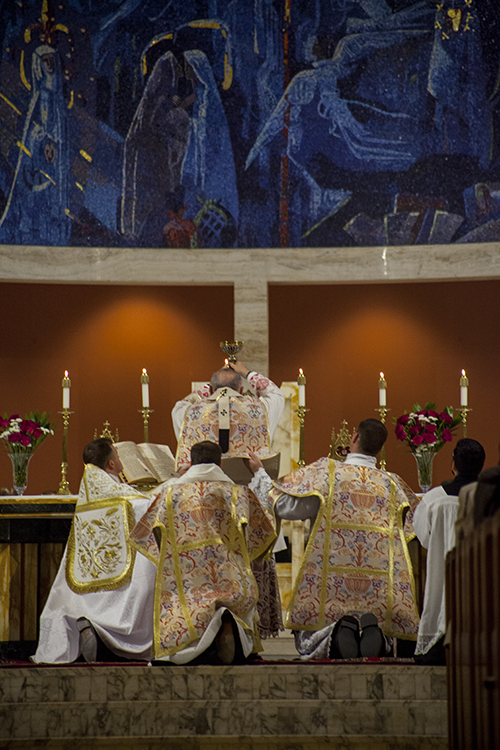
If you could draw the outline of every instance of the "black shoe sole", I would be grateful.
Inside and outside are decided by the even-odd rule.
[[[364,615],[360,618],[361,633],[360,644],[360,652],[362,657],[377,657],[381,655],[385,652],[385,640],[382,632],[378,625],[376,617],[373,614],[369,613]]]
[[[357,621],[353,618],[346,616],[339,621],[339,626],[336,632],[333,636],[334,653],[341,654],[337,658],[351,659],[359,657],[359,629]]]

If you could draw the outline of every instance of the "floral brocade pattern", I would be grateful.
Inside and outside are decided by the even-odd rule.
[[[68,542],[68,553],[66,563],[66,579],[70,588],[77,593],[82,593],[117,589],[124,585],[132,576],[136,552],[129,543],[129,531],[134,522],[134,512],[130,501],[145,497],[130,486],[116,482],[108,473],[89,463],[85,468]]]
[[[200,638],[218,608],[227,607],[249,631],[254,629],[253,616],[258,597],[258,588],[250,567],[251,561],[265,553],[275,539],[275,530],[252,492],[246,488],[223,482],[196,482],[170,486],[165,490],[166,496],[160,507],[156,524],[161,530],[161,560],[157,578],[155,604],[155,653],[157,657],[177,652]]]
[[[270,436],[267,412],[263,404],[257,399],[249,396],[235,397],[230,396],[229,400],[231,417],[229,435],[229,449],[224,455],[228,457],[248,457],[250,451],[263,458],[273,455],[270,446]],[[185,414],[179,438],[176,459],[176,467],[190,464],[190,448],[196,443],[207,440],[214,442],[219,442],[219,402],[193,395],[187,399],[192,401]]]
[[[287,477],[272,490],[275,498],[284,492],[294,496],[318,495],[321,500],[321,507],[309,540],[290,604],[286,626],[295,629],[315,630],[346,615],[359,616],[367,611],[375,614],[386,635],[416,638],[419,620],[415,602],[414,581],[403,528],[403,509],[409,505],[404,489],[397,480],[381,470],[335,462],[324,458]]]
[[[85,519],[81,513],[75,516],[76,565],[83,579],[97,580],[101,575],[108,576],[114,576],[122,560],[124,550],[126,559],[126,541],[124,537],[124,526],[119,506],[107,509],[98,517]]]

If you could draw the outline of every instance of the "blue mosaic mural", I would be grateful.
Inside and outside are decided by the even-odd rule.
[[[26,245],[168,247],[193,248],[398,245],[496,241],[500,239],[500,148],[499,121],[500,4],[489,0],[135,0],[0,0],[0,243]]]

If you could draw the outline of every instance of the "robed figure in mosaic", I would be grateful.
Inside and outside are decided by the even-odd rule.
[[[155,591],[154,620],[154,659],[182,663],[190,662],[202,655],[206,658],[213,643],[218,648],[217,637],[227,617],[232,621],[235,639],[240,645],[244,657],[260,648],[256,629],[258,589],[250,563],[269,552],[276,537],[272,511],[269,502],[262,506],[250,489],[236,485],[220,468],[220,449],[216,444],[206,441],[192,447],[193,465],[179,478],[168,482],[132,533],[132,537],[143,550],[151,552],[151,528],[161,540]],[[218,452],[218,459],[204,453]]]

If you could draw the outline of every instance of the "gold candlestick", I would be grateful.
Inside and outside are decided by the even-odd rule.
[[[467,437],[467,416],[468,412],[472,411],[472,409],[466,406],[461,406],[459,410],[458,411],[460,412],[462,421],[462,428],[463,438]]]
[[[68,435],[69,417],[72,412],[69,409],[65,408],[61,412],[63,421],[63,439],[62,454],[61,473],[62,475],[59,487],[58,494],[65,495],[71,494],[67,477],[68,462],[67,457]]]
[[[385,406],[381,406],[375,409],[375,411],[378,411],[380,415],[380,421],[385,425],[387,414],[390,409]],[[386,449],[384,444],[381,450],[380,455],[380,467],[382,470],[386,470]]]
[[[143,414],[144,434],[144,442],[149,443],[149,418],[150,414],[152,414],[154,410],[153,410],[148,407],[144,407],[139,411]]]
[[[296,411],[298,415],[299,423],[299,455],[298,466],[301,467],[305,466],[305,442],[304,435],[305,415],[308,410],[305,406],[298,406]]]

